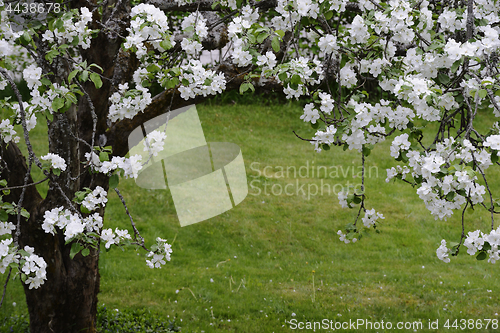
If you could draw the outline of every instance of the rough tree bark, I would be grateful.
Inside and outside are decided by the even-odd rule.
[[[18,241],[21,248],[27,245],[35,248],[36,253],[44,258],[47,263],[47,280],[39,289],[29,289],[28,285],[24,285],[30,320],[31,333],[88,332],[96,332],[97,297],[100,281],[98,266],[99,252],[92,248],[90,255],[84,257],[79,254],[70,260],[71,244],[65,244],[64,236],[60,230],[55,236],[45,233],[41,228],[44,212],[62,206],[69,208],[75,192],[87,187],[94,188],[99,185],[108,191],[108,180],[106,176],[99,174],[82,173],[81,165],[92,141],[93,128],[92,107],[97,117],[97,129],[95,137],[105,133],[107,128],[108,99],[111,93],[112,83],[122,83],[128,80],[134,69],[134,60],[119,61],[120,45],[123,41],[118,35],[124,36],[130,7],[126,2],[111,1],[110,5],[117,5],[118,9],[110,21],[118,34],[102,31],[94,38],[90,49],[81,51],[84,61],[100,65],[104,70],[103,88],[97,90],[90,82],[82,85],[89,98],[81,98],[77,107],[73,107],[64,113],[54,114],[53,121],[48,122],[49,151],[65,158],[68,169],[59,176],[50,175],[49,190],[46,197],[42,198],[34,186],[28,187],[24,193],[23,205],[30,214],[29,220],[22,219]],[[1,154],[4,164],[1,176],[8,181],[9,186],[23,186],[29,166],[15,142],[10,142],[8,146],[2,145]],[[50,78],[53,82],[57,82],[68,75],[64,61],[59,59],[50,65],[44,58],[45,49],[42,41],[38,40],[37,61],[44,73],[55,73]],[[23,189],[16,189],[4,198],[7,202],[19,202]],[[109,6],[104,9],[103,18],[94,16],[94,28],[99,29],[98,22],[110,15]],[[71,5],[74,9],[89,4],[85,2],[72,1]],[[17,217],[12,217],[10,221],[17,225]],[[99,213],[103,215],[105,210],[101,209]],[[28,183],[34,182],[30,176]]]
[[[60,229],[56,235],[46,234],[42,229],[44,212],[61,206],[71,210],[74,205],[71,201],[77,191],[98,186],[108,190],[108,177],[102,174],[90,173],[82,167],[86,160],[84,154],[90,152],[90,145],[112,146],[114,156],[124,156],[128,151],[127,139],[132,130],[143,123],[165,112],[203,101],[203,97],[186,101],[181,99],[178,92],[171,90],[159,93],[145,111],[132,119],[127,119],[111,124],[107,120],[109,98],[119,84],[130,81],[138,63],[136,58],[120,49],[129,21],[130,6],[128,1],[109,0],[101,16],[95,11],[91,29],[101,29],[88,50],[80,50],[82,57],[89,64],[96,64],[103,68],[103,86],[98,90],[90,80],[80,86],[85,93],[74,107],[63,113],[54,114],[53,120],[48,122],[49,151],[65,158],[68,169],[59,176],[49,174],[49,191],[44,199],[34,186],[13,189],[3,201],[18,203],[23,196],[23,206],[30,214],[29,220],[21,218],[20,231],[14,238],[22,248],[27,245],[35,248],[35,253],[47,261],[47,281],[36,290],[24,285],[30,318],[31,333],[96,332],[97,299],[100,283],[98,264],[99,250],[91,249],[90,255],[83,257],[80,253],[70,260],[71,243],[67,245]],[[17,144],[10,142],[7,146],[2,142],[0,146],[0,178],[7,180],[9,187],[23,187],[30,167],[29,162],[22,154]],[[48,76],[53,82],[59,82],[68,75],[70,66],[61,59],[57,59],[50,65],[45,59],[46,45],[38,38],[35,54],[37,64],[46,73],[55,73]],[[228,80],[227,89],[237,89],[243,81],[244,69],[237,68],[230,64],[219,64],[218,71],[225,73]],[[206,49],[221,48],[226,41],[223,31],[211,32],[211,39],[203,43]],[[72,9],[92,5],[97,6],[97,1],[77,1],[70,1]],[[280,88],[275,82],[268,82],[269,89]],[[9,216],[10,221],[17,225],[17,216]],[[26,183],[33,184],[33,179],[29,176]],[[102,207],[98,212],[102,217],[105,211]],[[164,10],[179,10],[174,6]],[[275,4],[273,0],[269,0],[269,6]]]

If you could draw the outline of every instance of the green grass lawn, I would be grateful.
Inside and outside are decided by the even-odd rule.
[[[113,249],[102,253],[100,264],[102,280],[99,303],[111,309],[146,308],[167,319],[175,319],[184,332],[292,332],[289,321],[320,321],[324,319],[341,322],[361,319],[373,322],[423,321],[424,331],[443,332],[446,319],[498,319],[500,285],[497,281],[499,266],[476,260],[464,252],[446,264],[437,259],[436,250],[442,238],[457,242],[461,234],[459,213],[447,221],[435,221],[410,185],[397,182],[385,183],[386,169],[394,164],[388,152],[390,140],[378,146],[367,159],[367,209],[374,208],[385,215],[378,234],[373,233],[354,244],[343,244],[335,233],[356,218],[357,209],[342,209],[332,188],[338,191],[343,184],[360,184],[359,169],[362,160],[358,153],[337,148],[317,154],[309,143],[297,139],[291,130],[310,138],[314,131],[299,119],[302,112],[299,106],[290,104],[268,106],[250,105],[206,105],[197,106],[207,141],[233,142],[241,148],[245,162],[249,185],[248,197],[235,208],[209,220],[181,228],[169,190],[147,190],[139,188],[132,180],[121,180],[119,187],[139,229],[150,245],[158,235],[173,243],[172,261],[159,270],[147,268],[143,251]],[[110,192],[105,218],[107,227],[131,228],[121,202],[114,192]],[[18,280],[9,284],[3,314],[24,313],[26,308],[21,286]],[[487,212],[469,211],[466,231],[480,228],[487,232],[490,221]],[[494,190],[499,191],[499,172],[490,172]],[[440,330],[428,330],[429,321],[438,320]],[[324,189],[315,195],[314,188]],[[288,194],[282,193],[288,183]]]

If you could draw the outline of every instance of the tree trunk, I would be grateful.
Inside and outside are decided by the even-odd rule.
[[[29,289],[28,285],[24,284],[25,293],[30,317],[30,333],[87,332],[96,332],[97,296],[99,291],[100,279],[98,268],[99,250],[92,249],[90,256],[84,257],[79,254],[72,259],[69,258],[70,244],[64,246],[64,236],[58,234],[54,236],[44,233],[42,229],[32,234],[25,238],[26,233],[22,231],[23,241],[35,247],[38,254],[48,259],[47,278],[44,284],[37,289]],[[37,224],[41,225],[40,220]]]

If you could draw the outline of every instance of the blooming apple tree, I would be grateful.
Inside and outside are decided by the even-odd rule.
[[[172,247],[161,237],[148,249],[117,186],[120,178],[135,177],[147,161],[139,155],[127,156],[127,139],[132,130],[158,115],[234,88],[243,93],[260,89],[281,89],[286,97],[304,100],[303,119],[317,131],[309,141],[318,153],[334,145],[360,152],[363,164],[375,145],[391,137],[390,155],[400,163],[387,171],[387,181],[396,178],[417,188],[417,193],[435,219],[445,219],[462,210],[462,239],[449,248],[444,239],[436,253],[445,262],[463,246],[479,259],[499,260],[500,229],[495,229],[494,214],[499,212],[486,175],[486,168],[499,164],[500,126],[492,121],[488,129],[478,130],[474,119],[500,117],[500,91],[498,65],[500,6],[495,0],[434,1],[392,0],[268,0],[128,1],[124,0],[22,1],[0,0],[0,89],[12,88],[13,98],[1,100],[0,146],[0,273],[18,271],[25,285],[32,331],[94,331],[99,282],[98,263],[99,247],[130,245],[145,249],[147,266],[158,269],[170,259]],[[346,244],[360,239],[363,228],[376,229],[382,213],[365,207],[364,171],[361,192],[350,188],[338,194],[342,207],[360,206],[356,221],[337,233]],[[130,229],[106,229],[102,222],[109,189],[116,191],[131,222]],[[490,231],[466,231],[465,208],[482,207],[491,213]],[[48,124],[49,153],[42,156],[31,146],[30,133],[41,121]],[[165,132],[153,131],[144,140],[144,150],[154,157],[163,147]],[[437,122],[436,136],[424,139],[423,126]],[[34,185],[48,181],[49,192],[43,198]],[[30,96],[22,96],[15,84],[24,79]],[[32,177],[32,169],[39,168],[45,177],[37,182]],[[28,152],[26,161],[18,146],[22,136]]]

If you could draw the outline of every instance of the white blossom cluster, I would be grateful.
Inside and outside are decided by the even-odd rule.
[[[150,104],[152,100],[150,92],[139,83],[141,82],[136,82],[136,89],[129,89],[128,83],[120,84],[119,87],[119,91],[115,92],[110,98],[111,104],[109,108],[108,119],[114,122],[127,118],[127,119],[131,119],[140,112],[144,111],[146,107]],[[141,69],[136,70],[140,71]]]
[[[7,234],[9,234],[16,229],[13,223],[11,222],[0,222],[0,236]]]
[[[496,229],[491,230],[489,234],[485,234],[479,230],[470,231],[465,238],[463,244],[467,249],[467,253],[472,256],[477,255],[478,251],[482,251],[488,255],[488,262],[493,264],[500,260],[500,252],[499,248],[500,244],[500,226]],[[437,255],[439,259],[447,263],[451,260],[448,257],[452,250],[446,247],[446,241],[442,239],[441,245],[437,250]]]
[[[277,5],[276,10],[280,15],[273,17],[271,21],[272,25],[277,29],[285,31],[292,30],[294,25],[299,21],[301,17],[310,17],[316,19],[320,14],[320,5],[326,5],[326,10],[333,10],[341,13],[345,11],[345,7],[348,1],[342,0],[336,0],[330,1],[326,4],[321,0],[317,1],[309,0],[279,0]]]
[[[482,171],[486,170],[491,164],[491,154],[484,149],[476,149],[466,138],[461,142],[456,142],[452,139],[445,139],[443,143],[437,143],[435,151],[423,153],[404,147],[400,144],[401,151],[405,151],[409,166],[412,170],[412,177],[417,178],[421,177],[422,181],[417,193],[431,213],[437,219],[446,219],[453,214],[453,210],[460,209],[468,197],[472,204],[483,203],[483,196],[486,192],[485,186],[477,183],[476,172],[470,167],[462,164],[476,160]],[[387,182],[399,174],[406,176],[409,172],[409,168],[387,169]]]
[[[155,130],[149,133],[148,133],[144,141],[144,146],[143,150],[149,152],[149,154],[153,156],[157,156],[159,152],[163,151],[166,138],[166,132],[162,131]]]
[[[365,211],[365,215],[362,219],[363,224],[366,228],[370,228],[373,227],[378,219],[385,219],[385,216],[384,218],[383,214],[376,212],[374,208],[370,209],[372,210],[367,210]]]
[[[376,212],[374,208],[373,208],[369,210],[365,210],[365,214],[362,220],[364,227],[368,229],[373,228],[375,227],[378,219],[385,219],[385,217],[380,213]],[[357,238],[350,238],[349,239],[348,234],[344,234],[342,230],[338,230],[337,235],[339,236],[339,240],[345,243],[345,244],[349,244],[351,241],[354,243],[359,239]],[[342,195],[343,199],[340,200],[344,200],[347,198],[343,196],[347,193],[339,192],[339,200],[341,197],[340,193],[344,193]],[[359,234],[359,230],[357,233]]]
[[[222,92],[226,87],[226,80],[223,73],[217,73],[212,70],[203,68],[201,61],[192,59],[187,63],[180,66],[181,72],[179,79],[182,81],[187,80],[187,85],[181,85],[178,89],[183,99],[187,100],[195,97],[199,95],[206,96],[211,95],[215,95]]]
[[[361,151],[364,144],[375,144],[385,140],[386,128],[380,124],[386,121],[392,126],[399,129],[405,129],[407,125],[414,117],[413,111],[409,108],[399,105],[395,108],[389,107],[389,102],[382,100],[374,105],[366,103],[359,103],[352,100],[348,103],[352,108],[355,115],[349,123],[346,130],[341,135],[342,142],[346,142],[350,150],[355,149]],[[315,123],[320,118],[321,114],[330,115],[334,107],[334,101],[329,94],[321,92],[319,94],[320,99],[319,103],[309,103],[304,108],[304,113],[300,118],[307,122]],[[314,145],[317,152],[321,152],[321,147],[318,146],[322,143],[330,144],[335,140],[327,141],[318,140],[318,132],[311,142]],[[332,133],[333,129],[330,124],[328,132]],[[319,111],[315,104],[320,104]]]
[[[14,246],[11,246],[14,239],[10,238],[8,239],[0,240],[0,274],[6,273],[5,272],[11,263],[18,263],[19,257],[20,256]]]
[[[125,240],[130,240],[131,236],[128,234],[128,230],[121,230],[117,228],[114,231],[110,228],[107,229],[103,229],[100,237],[102,241],[106,242],[105,246],[107,250],[108,249],[109,249],[111,245],[118,245],[124,241]]]
[[[262,75],[264,76],[268,76],[268,74],[270,75],[277,64],[277,62],[275,54],[271,51],[267,51],[266,53],[258,56],[257,59],[257,63],[256,61],[257,66],[262,66]]]
[[[28,102],[23,102],[23,108],[26,114],[26,121],[27,129],[30,130],[36,126],[36,118],[35,113],[47,111],[52,114],[54,111],[52,104],[56,98],[63,98],[70,90],[63,84],[53,83],[44,93],[40,93],[39,89],[42,85],[41,81],[42,75],[42,69],[35,64],[31,64],[22,71],[23,77],[30,89],[31,100]],[[12,107],[18,118],[20,119],[20,104],[14,103]]]
[[[94,211],[96,209],[101,205],[104,207],[107,202],[107,192],[100,186],[96,186],[96,187],[93,191],[88,193],[82,202],[82,204],[86,209],[90,211]]]
[[[446,240],[442,239],[441,244],[436,251],[437,257],[441,260],[446,263],[449,263],[450,261],[449,254],[451,253],[450,249],[448,249],[446,245],[447,245]]]
[[[147,55],[147,45],[151,45],[156,50],[163,53],[166,49],[164,46],[174,47],[175,41],[171,37],[168,23],[168,19],[164,12],[153,5],[147,4],[140,4],[132,8],[131,15],[132,19],[130,23],[130,27],[127,29],[129,33],[124,44],[125,49],[134,49],[139,59]],[[166,45],[161,42],[167,41]]]
[[[86,158],[93,171],[108,174],[108,173],[118,169],[121,170],[122,174],[126,179],[130,177],[135,178],[138,176],[138,173],[143,167],[141,163],[142,159],[142,155],[134,155],[128,158],[125,157],[115,156],[109,161],[100,161],[99,157],[96,153],[92,152],[93,153],[85,153]]]
[[[42,40],[59,45],[66,43],[70,43],[75,37],[78,38],[78,46],[80,46],[84,49],[88,49],[90,46],[92,34],[92,30],[86,26],[92,21],[92,13],[87,7],[80,7],[81,12],[80,15],[73,14],[71,18],[64,21],[64,25],[61,27],[54,26],[54,30],[47,29],[42,36]]]
[[[46,271],[47,265],[44,259],[38,255],[34,254],[34,247],[25,246],[23,250],[29,254],[21,257],[20,262],[22,265],[21,271],[26,277],[24,283],[29,285],[29,289],[35,288],[36,289],[42,285],[46,279]]]
[[[5,143],[9,143],[11,141],[18,143],[20,139],[17,135],[16,137],[16,132],[8,119],[5,119],[0,122],[0,135],[2,139],[3,139]]]
[[[75,214],[61,206],[44,212],[44,220],[41,228],[47,233],[54,235],[56,234],[56,226],[63,231],[66,243],[67,242],[77,238],[85,232],[98,232],[103,225],[102,217],[97,212],[84,218],[80,218],[79,215]]]
[[[24,247],[24,251],[20,251],[12,244],[14,239],[10,238],[8,239],[0,240],[0,274],[3,274],[11,264],[15,264],[19,265],[21,271],[24,275],[23,280],[25,284],[29,285],[29,289],[36,288],[43,284],[46,279],[46,271],[47,265],[43,258],[34,253],[34,248],[27,246]],[[7,227],[11,230],[14,230],[10,227]]]
[[[309,85],[313,86],[318,84],[324,79],[324,73],[322,63],[316,59],[310,60],[304,57],[300,57],[297,59],[291,59],[288,64],[276,67],[281,71],[285,70],[289,78],[293,78],[294,75],[298,75],[300,82],[296,89],[289,85],[282,90],[288,99],[293,98],[298,98],[309,93],[307,86]],[[282,82],[279,76],[277,81]]]
[[[66,163],[64,159],[58,155],[53,153],[49,153],[45,155],[40,157],[40,159],[48,161],[51,163],[51,168],[58,169],[61,171],[65,171],[67,167]]]
[[[168,241],[157,236],[156,241],[157,242],[155,251],[150,251],[147,255],[148,258],[152,258],[150,260],[146,260],[147,265],[151,268],[161,268],[166,262],[171,260],[171,256],[172,250],[171,245],[166,242]]]
[[[200,12],[197,11],[188,15],[188,16],[184,18],[181,24],[183,31],[187,34],[188,38],[192,38],[195,34],[199,39],[200,41],[208,36],[208,32],[207,21]]]

